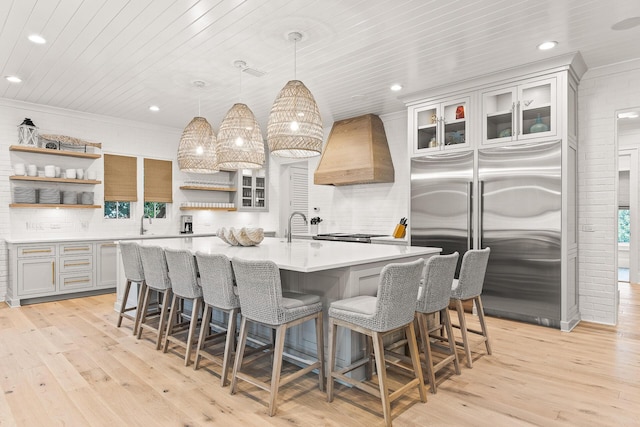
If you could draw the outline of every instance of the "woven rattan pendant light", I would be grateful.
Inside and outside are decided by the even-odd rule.
[[[183,132],[179,144],[177,158],[180,171],[191,173],[210,174],[218,172],[216,157],[216,139],[212,128],[208,122],[204,117],[200,117],[200,99],[199,102],[199,116],[192,119],[190,123],[186,126]],[[201,89],[206,84],[201,81],[194,81],[193,85]]]
[[[269,149],[273,155],[282,157],[301,158],[316,156],[322,153],[323,135],[322,123],[318,107],[312,94],[302,82],[296,79],[296,43],[302,39],[302,34],[298,32],[293,32],[288,35],[289,40],[294,41],[294,80],[289,81],[280,92],[275,100],[270,113],[267,130],[267,138]]]
[[[263,167],[265,158],[264,142],[259,125],[251,109],[245,103],[235,103],[223,118],[219,129],[216,149],[218,169],[254,169]],[[242,91],[242,74],[247,64],[243,61],[235,61],[234,65],[240,70],[240,94]]]

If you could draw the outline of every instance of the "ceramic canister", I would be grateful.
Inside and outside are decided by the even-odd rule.
[[[18,163],[14,165],[14,174],[17,176],[22,176],[26,175],[26,168],[24,163]]]
[[[54,165],[45,165],[44,168],[44,173],[45,177],[55,177],[56,172],[55,167]]]
[[[76,169],[66,169],[66,178],[69,179],[75,179],[76,177]]]

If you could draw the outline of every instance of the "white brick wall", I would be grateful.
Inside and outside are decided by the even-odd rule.
[[[617,214],[615,197],[617,152],[615,143],[616,111],[640,106],[640,59],[616,65],[589,70],[582,79],[579,90],[579,127],[580,131],[579,144],[579,222],[581,226],[589,225],[593,226],[594,232],[579,231],[579,258],[580,309],[582,320],[610,324],[617,323],[616,301],[617,297],[617,270],[615,264],[615,252],[617,243],[616,226]]]

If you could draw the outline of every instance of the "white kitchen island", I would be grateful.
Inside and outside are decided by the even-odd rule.
[[[321,296],[325,311],[325,337],[328,333],[326,313],[331,302],[358,295],[376,295],[379,275],[384,266],[391,262],[407,262],[422,258],[426,259],[441,252],[440,248],[307,240],[293,240],[290,244],[281,238],[265,238],[260,245],[252,247],[233,247],[223,242],[217,237],[184,238],[141,240],[137,243],[175,249],[185,249],[192,252],[217,253],[224,254],[230,258],[235,257],[252,260],[271,260],[280,268],[283,288]],[[293,329],[288,337],[289,353],[302,358],[306,354],[315,356],[316,348],[314,327],[311,322],[307,323]],[[361,349],[360,340],[350,333],[339,330],[338,363],[344,367],[360,356]],[[119,276],[116,308],[120,307],[125,281],[120,270]]]

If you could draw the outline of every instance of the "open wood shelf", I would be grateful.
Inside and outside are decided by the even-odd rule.
[[[237,190],[236,188],[220,187],[195,186],[180,186],[179,188],[183,190],[187,190],[208,191],[213,191],[232,192],[236,192]]]
[[[221,211],[227,211],[231,212],[237,210],[237,208],[228,208],[208,207],[191,207],[184,206],[180,207],[180,210],[200,210]]]
[[[95,159],[102,158],[100,154],[78,152],[62,150],[58,150],[43,148],[27,146],[17,145],[11,145],[9,148],[10,151],[16,151],[33,153],[63,156],[81,158]]]
[[[86,209],[96,209],[101,208],[101,205],[91,205],[69,204],[38,204],[17,203],[13,203],[8,206],[11,208],[55,208]]]
[[[83,184],[101,184],[100,180],[73,179],[67,178],[40,177],[22,176],[17,176],[9,176],[10,180],[23,181],[28,181],[51,182],[60,183]]]

